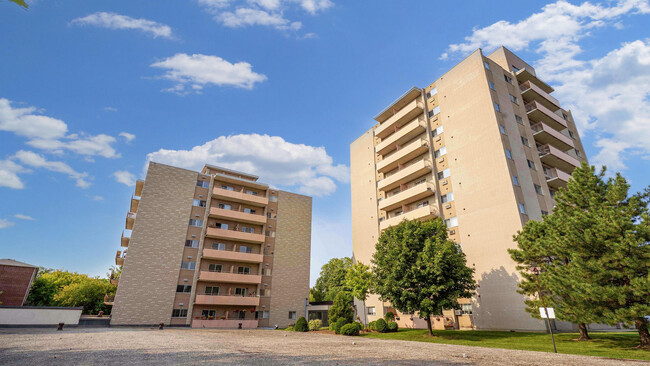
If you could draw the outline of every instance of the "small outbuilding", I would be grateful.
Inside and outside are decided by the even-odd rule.
[[[23,306],[27,298],[29,291],[38,271],[39,267],[11,259],[0,259],[0,303],[4,306]]]

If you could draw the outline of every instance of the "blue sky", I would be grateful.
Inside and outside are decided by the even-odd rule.
[[[326,260],[351,254],[349,168],[349,143],[373,125],[372,117],[411,86],[426,86],[475,48],[482,47],[486,53],[503,44],[537,68],[538,74],[556,88],[555,96],[575,114],[589,161],[623,173],[637,191],[650,184],[650,6],[647,0],[592,2],[495,1],[488,6],[482,1],[453,2],[413,1],[409,2],[317,0],[204,0],[151,2],[30,0],[28,11],[4,0],[0,4],[0,256],[47,267],[60,268],[102,276],[113,263],[135,179],[143,177],[146,161],[153,160],[198,170],[206,162],[257,173],[263,181],[287,190],[313,195],[312,284]]]

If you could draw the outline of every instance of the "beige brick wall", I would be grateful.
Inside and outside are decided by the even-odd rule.
[[[197,177],[197,172],[172,167],[160,164],[150,163],[143,191],[118,288],[112,312],[111,325],[140,325],[164,323],[169,325],[188,226]]]
[[[287,326],[296,321],[288,319],[289,311],[297,311],[297,317],[304,316],[305,298],[308,298],[309,292],[311,235],[311,222],[312,198],[305,196],[283,191],[278,191],[278,213],[273,264],[271,302],[269,318],[269,325]]]

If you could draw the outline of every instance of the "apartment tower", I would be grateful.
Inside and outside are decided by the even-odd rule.
[[[539,220],[554,207],[553,197],[557,189],[566,185],[571,173],[586,157],[570,111],[562,108],[560,102],[549,94],[554,90],[537,77],[533,68],[504,47],[486,56],[478,49],[426,88],[413,87],[375,117],[377,124],[351,144],[353,254],[355,260],[369,264],[380,232],[406,219],[443,218],[447,225],[450,239],[458,243],[467,256],[468,264],[475,269],[475,278],[479,286],[473,299],[461,299],[462,311],[445,311],[441,317],[434,317],[435,327],[443,327],[446,322],[453,321],[456,328],[544,330],[544,323],[531,317],[524,309],[524,297],[516,292],[519,275],[506,250],[516,246],[512,237],[529,220]],[[390,306],[374,296],[365,303],[369,321],[381,317]],[[413,316],[399,314],[403,326],[424,326],[424,322]]]
[[[284,326],[294,323],[299,316],[304,316],[306,299],[308,298],[311,231],[311,197],[278,190],[257,181],[257,176],[209,165],[200,172],[187,170],[151,162],[145,180],[137,182],[126,222],[127,235],[122,235],[121,244],[125,249],[116,253],[116,265],[122,266],[121,276],[112,280],[118,285],[115,299],[106,297],[106,302],[113,304],[111,325],[149,325],[163,323],[167,325],[206,328],[248,328]]]

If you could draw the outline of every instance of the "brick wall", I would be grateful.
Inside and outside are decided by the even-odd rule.
[[[0,303],[5,306],[22,306],[27,293],[36,270],[35,268],[25,267],[0,265],[0,291],[2,292],[0,295]]]

